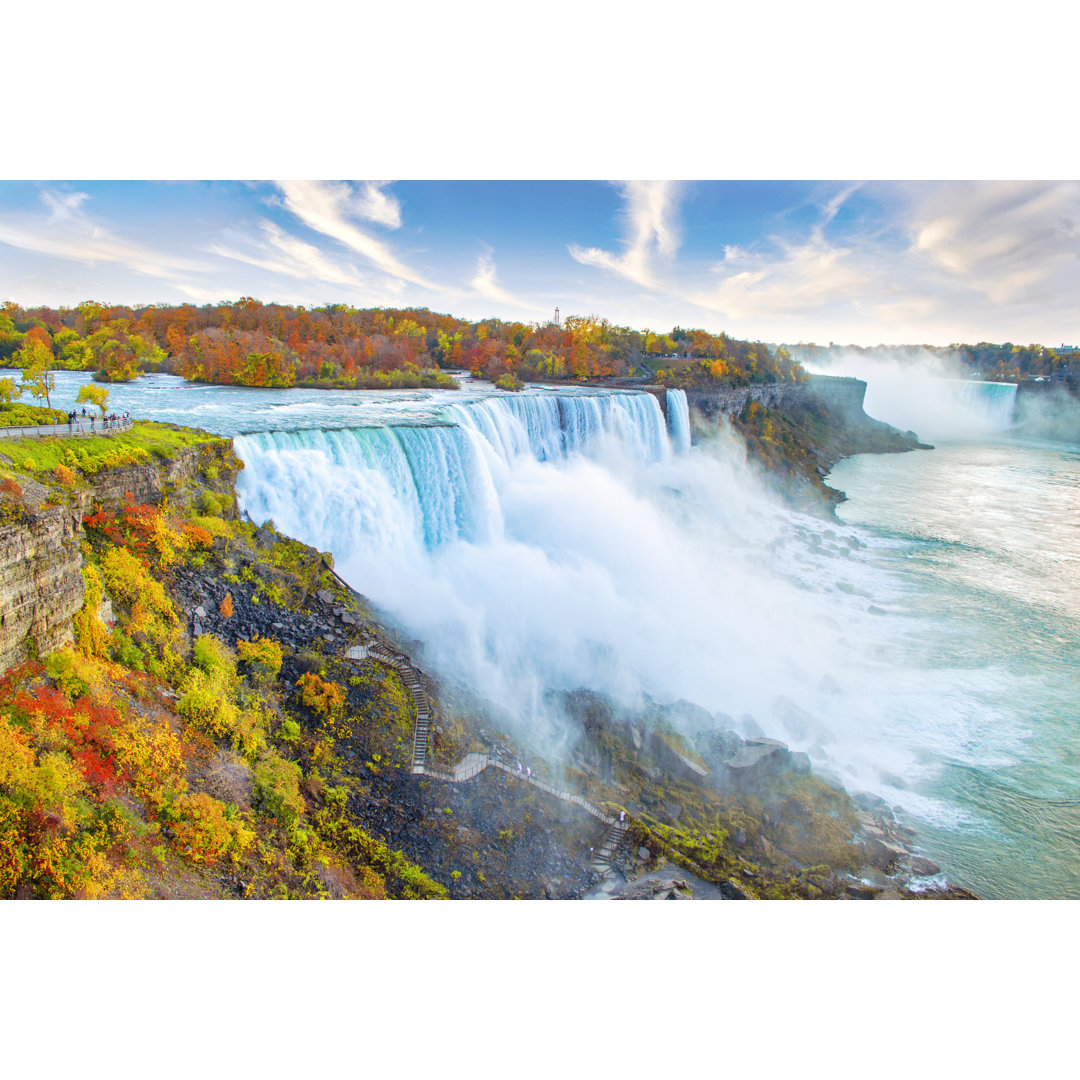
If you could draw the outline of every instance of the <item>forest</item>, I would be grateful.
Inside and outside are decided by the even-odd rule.
[[[457,385],[448,371],[467,371],[507,389],[519,389],[524,381],[584,381],[636,376],[671,385],[714,381],[733,385],[801,379],[802,370],[782,348],[773,354],[767,345],[676,326],[669,333],[619,326],[597,316],[569,316],[559,323],[506,322],[493,318],[472,322],[423,308],[357,309],[340,303],[316,308],[263,303],[247,297],[214,305],[117,306],[88,301],[71,308],[23,307],[9,301],[0,308],[0,365],[8,367],[89,370],[101,381],[130,381],[145,372],[164,372],[207,383],[261,387],[315,386],[324,388],[367,389]]]

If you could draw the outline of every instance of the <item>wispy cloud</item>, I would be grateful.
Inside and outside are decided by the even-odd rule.
[[[858,297],[869,287],[876,288],[875,275],[866,259],[866,249],[830,241],[826,229],[834,221],[843,205],[861,185],[851,184],[817,203],[820,217],[810,228],[809,235],[797,238],[775,235],[751,251],[731,244],[725,247],[723,260],[713,268],[720,280],[713,288],[695,292],[689,297],[694,303],[734,319],[749,319],[814,309]]]
[[[536,310],[535,306],[515,296],[500,286],[497,282],[497,272],[494,260],[494,251],[488,247],[478,258],[477,271],[470,284],[478,293],[499,303],[521,308],[527,308]]]
[[[365,219],[392,229],[400,228],[402,222],[400,203],[395,196],[386,193],[383,189],[389,185],[391,181],[367,181],[354,196],[352,204],[356,213]]]
[[[259,222],[263,238],[243,236],[231,231],[225,235],[233,244],[213,243],[208,250],[223,257],[247,263],[274,273],[283,274],[293,278],[366,288],[370,283],[352,267],[340,265],[320,249],[287,233],[274,223],[265,219]]]
[[[1040,287],[1057,277],[1067,261],[1074,260],[1080,250],[1080,184],[1070,182],[973,182],[939,185],[928,191],[912,188],[907,220],[912,254],[928,260],[958,283],[985,294],[995,304],[1013,303],[1033,297]]]
[[[339,242],[366,259],[377,269],[390,276],[431,290],[442,291],[440,286],[430,281],[400,260],[386,243],[358,227],[351,218],[362,217],[368,220],[379,220],[371,215],[381,215],[382,223],[400,223],[400,207],[376,185],[370,185],[360,193],[359,200],[355,191],[349,183],[311,181],[284,181],[277,184],[282,196],[282,205],[301,220],[307,227]]]
[[[201,262],[147,247],[118,235],[86,214],[81,205],[90,197],[85,192],[68,192],[45,189],[40,194],[41,201],[49,211],[47,216],[24,213],[0,215],[0,242],[19,248],[91,265],[104,263],[120,265],[149,276],[173,279],[179,274],[206,271],[207,265]]]
[[[620,184],[625,204],[624,249],[621,256],[596,247],[584,248],[574,244],[569,247],[570,254],[579,263],[609,270],[640,286],[653,289],[658,286],[653,263],[657,256],[672,258],[680,245],[674,217],[681,185],[672,181],[628,181]]]
[[[696,303],[734,319],[747,319],[816,308],[858,296],[867,284],[866,275],[856,267],[852,249],[831,244],[819,233],[802,243],[790,242],[775,237],[773,248],[765,254],[729,249],[724,260],[717,268],[723,276],[715,289],[694,293],[690,298]]]

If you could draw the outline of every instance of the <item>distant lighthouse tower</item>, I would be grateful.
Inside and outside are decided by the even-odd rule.
[[[557,328],[561,325],[560,316],[560,311],[559,307],[555,307],[554,324]]]

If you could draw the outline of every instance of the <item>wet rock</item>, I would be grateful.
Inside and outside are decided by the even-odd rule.
[[[206,619],[208,614],[205,608],[200,605],[195,608],[193,613],[197,618],[202,619]]]
[[[647,847],[641,846],[638,850],[638,858],[642,861],[647,861],[651,857],[651,853]]]
[[[612,898],[618,900],[692,900],[692,890],[685,878],[671,878],[650,878],[629,884]]]
[[[911,873],[917,876],[930,876],[940,873],[940,867],[931,860],[922,856],[914,855],[910,857],[909,868]]]
[[[905,849],[895,844],[871,837],[865,846],[864,850],[867,862],[872,866],[885,871],[889,871],[908,855]]]
[[[741,827],[737,827],[732,838],[734,843],[738,846],[744,846],[748,840],[745,832]]]
[[[323,603],[328,605],[333,603],[334,599],[333,593],[331,591],[324,589],[319,589],[316,593],[319,600]]]
[[[872,900],[882,893],[883,889],[879,886],[860,883],[855,884],[849,884],[846,888],[846,893],[854,899],[865,900]]]
[[[721,893],[724,898],[730,900],[749,900],[753,898],[752,895],[735,882],[726,879],[720,882],[719,887]]]

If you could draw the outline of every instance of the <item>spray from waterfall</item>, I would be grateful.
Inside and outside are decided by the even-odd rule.
[[[271,517],[281,530],[334,554],[338,571],[423,646],[422,663],[497,706],[521,734],[557,747],[569,724],[555,702],[559,692],[588,687],[626,704],[693,702],[744,734],[767,731],[858,786],[875,787],[882,769],[905,776],[918,766],[891,735],[902,717],[932,717],[948,706],[949,690],[877,658],[895,651],[896,626],[879,616],[895,596],[868,559],[856,530],[795,514],[762,489],[745,465],[745,448],[730,434],[677,453],[678,419],[669,438],[658,400],[648,394],[558,395],[535,392],[446,407],[437,424],[265,433],[238,437],[234,445],[247,466],[237,482],[243,505],[259,522]],[[903,632],[918,631],[917,620],[905,620]]]
[[[921,439],[932,442],[979,439],[1005,432],[1012,426],[1016,384],[989,382],[973,379],[957,358],[937,355],[924,349],[899,348],[886,352],[866,353],[848,349],[836,349],[825,355],[804,356],[795,349],[792,354],[815,373],[855,377],[868,383],[863,407],[868,414],[901,430],[914,430]]]

